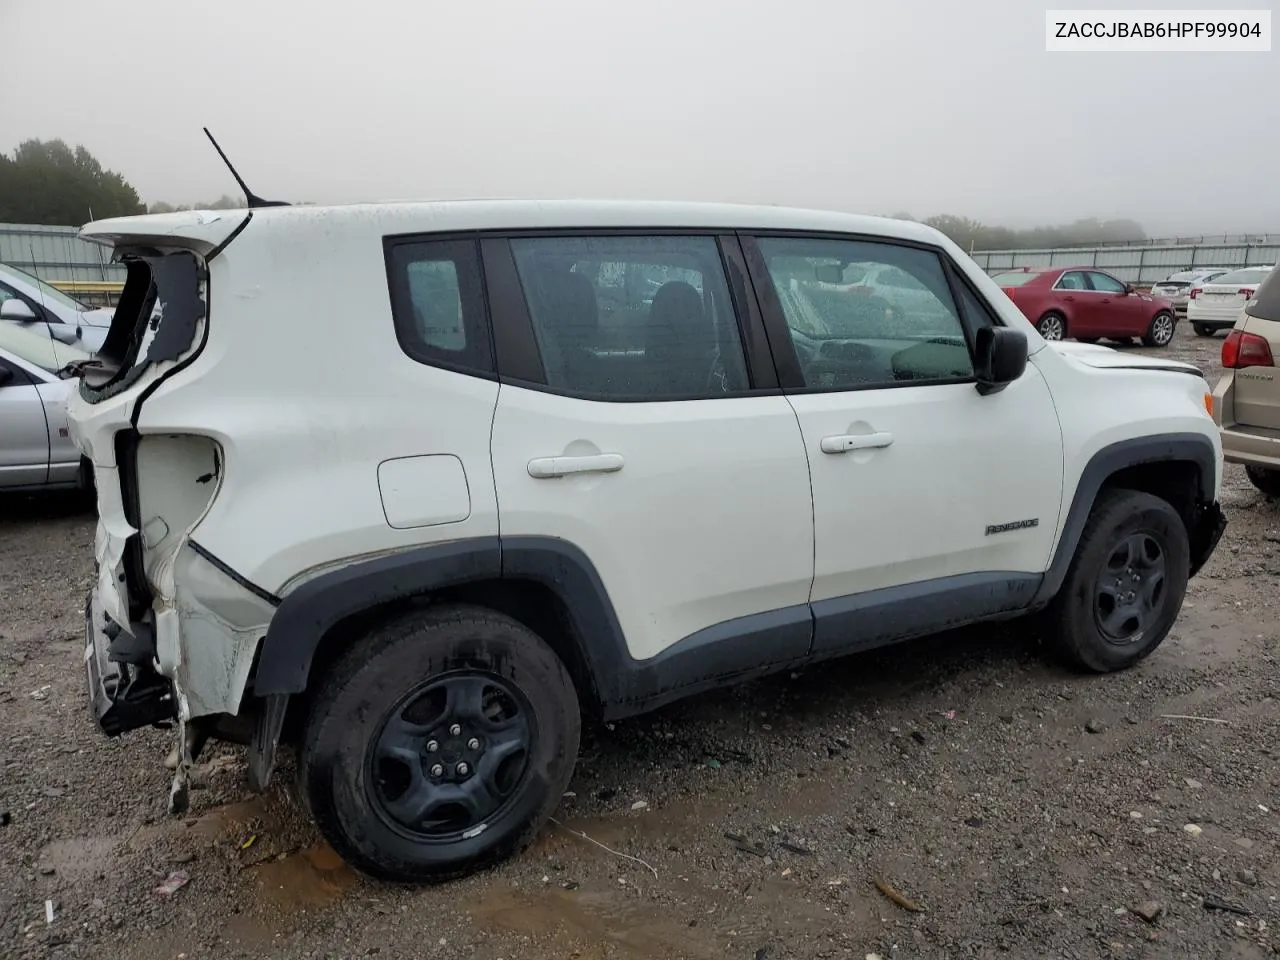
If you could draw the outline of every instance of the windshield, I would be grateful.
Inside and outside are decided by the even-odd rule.
[[[29,327],[8,323],[0,323],[0,349],[8,352],[30,364],[37,366],[51,373],[55,373],[69,363],[91,359],[91,355],[82,349],[56,341],[51,337],[46,326],[42,324]]]
[[[1035,279],[1040,276],[1039,272],[1031,271],[1027,272],[1021,271],[995,274],[992,278],[1000,287],[1015,287],[1023,285]]]
[[[1271,267],[1250,267],[1229,272],[1215,278],[1211,282],[1215,284],[1259,284],[1268,276],[1272,269]]]
[[[91,308],[76,300],[44,281],[34,276],[7,264],[0,264],[0,277],[6,276],[35,287],[40,291],[40,295],[68,309],[78,312],[84,312]]]

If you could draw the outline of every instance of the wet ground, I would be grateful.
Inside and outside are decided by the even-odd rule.
[[[1175,632],[1148,662],[1124,675],[1080,678],[1044,664],[1023,624],[962,631],[729,690],[625,723],[588,728],[574,782],[552,824],[528,852],[489,873],[443,887],[407,890],[358,878],[318,839],[292,795],[287,766],[264,797],[243,788],[243,756],[230,746],[209,749],[186,818],[166,816],[168,734],[150,730],[108,742],[92,727],[84,700],[80,605],[91,576],[92,515],[76,500],[54,496],[0,501],[0,956],[146,958],[316,957],[645,958],[1187,957],[1262,958],[1280,953],[1280,640],[1280,512],[1230,467],[1223,496],[1231,523],[1218,553],[1191,585]],[[1171,355],[1196,360],[1215,379],[1221,339],[1202,341],[1180,327]],[[156,888],[179,870],[189,881],[168,896]],[[874,885],[877,878],[920,911],[899,907]]]

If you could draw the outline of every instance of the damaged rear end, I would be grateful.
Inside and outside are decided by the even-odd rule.
[[[99,519],[95,539],[96,581],[85,604],[86,632],[85,660],[93,713],[104,733],[114,736],[139,727],[177,722],[184,732],[199,731],[201,736],[238,715],[256,647],[274,610],[275,598],[242,580],[195,541],[193,533],[218,496],[223,475],[223,446],[216,430],[202,430],[199,417],[166,415],[166,397],[174,397],[184,381],[198,379],[220,286],[230,287],[222,252],[250,222],[247,210],[124,218],[88,224],[81,236],[111,246],[114,260],[127,266],[127,279],[103,347],[94,358],[79,365],[80,385],[68,404],[72,436],[93,467]],[[194,738],[181,737],[187,753]]]

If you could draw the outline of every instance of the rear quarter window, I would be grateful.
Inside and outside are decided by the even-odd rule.
[[[483,290],[478,244],[475,240],[392,240],[386,246],[389,286],[395,331],[401,347],[407,355],[421,363],[491,377],[495,370]]]

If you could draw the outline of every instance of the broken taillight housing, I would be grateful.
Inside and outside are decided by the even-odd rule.
[[[1260,336],[1240,330],[1231,330],[1224,342],[1221,353],[1221,365],[1227,369],[1241,369],[1253,366],[1274,366],[1273,357],[1268,341]]]

